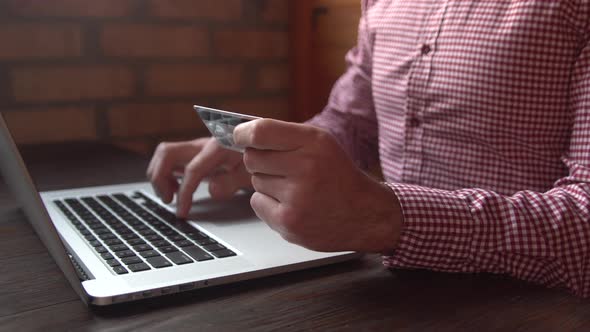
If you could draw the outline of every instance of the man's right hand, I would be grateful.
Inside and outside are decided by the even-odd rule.
[[[224,199],[229,198],[238,190],[244,188],[251,188],[251,176],[244,167],[242,154],[222,148],[213,138],[201,138],[196,140],[181,142],[165,142],[158,145],[147,170],[147,176],[153,186],[155,191],[160,197],[164,203],[170,203],[176,193],[177,197],[177,217],[186,218],[192,204],[192,195],[202,180],[207,177],[209,178],[209,192],[214,199]],[[184,175],[179,184],[178,175]]]

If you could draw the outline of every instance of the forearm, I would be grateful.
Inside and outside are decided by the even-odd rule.
[[[584,258],[590,253],[590,228],[587,223],[590,215],[590,185],[578,183],[556,188],[546,193],[523,191],[509,197],[502,196],[489,191],[479,189],[452,191],[435,190],[411,185],[389,184],[399,198],[404,220],[404,228],[395,251],[384,259],[385,265],[390,267],[419,268],[452,272],[480,272],[503,273],[525,280],[551,286],[567,287],[579,296],[589,296],[588,282],[590,278],[590,272]]]

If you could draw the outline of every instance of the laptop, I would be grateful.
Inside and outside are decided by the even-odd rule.
[[[201,184],[193,197],[195,202],[188,220],[177,220],[173,206],[163,205],[157,198],[148,182],[42,192],[37,191],[4,120],[0,113],[0,168],[4,179],[21,205],[30,223],[73,288],[87,305],[103,306],[149,298],[314,267],[357,258],[360,254],[351,252],[325,253],[316,252],[288,243],[255,216],[249,205],[249,194],[240,193],[224,204],[210,201],[206,183]]]

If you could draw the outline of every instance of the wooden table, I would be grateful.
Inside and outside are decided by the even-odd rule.
[[[389,272],[380,265],[379,257],[373,255],[351,262],[206,289],[106,308],[88,308],[81,302],[36,236],[3,184],[0,190],[0,330],[4,331],[127,330],[158,331],[186,330],[197,331],[335,330],[354,331],[419,331],[496,330],[551,331],[590,330],[590,303],[560,290],[551,290],[499,276],[487,275],[458,275],[416,271]],[[41,191],[76,186],[100,185],[143,180],[147,159],[109,146],[83,145],[66,145],[26,149],[24,155]]]

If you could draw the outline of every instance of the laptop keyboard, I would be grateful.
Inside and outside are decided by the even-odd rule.
[[[96,252],[116,274],[124,274],[166,268],[171,266],[188,264],[236,256],[234,252],[184,221],[179,219],[173,214],[140,192],[135,192],[131,196],[121,193],[93,197],[71,198],[53,201]]]

